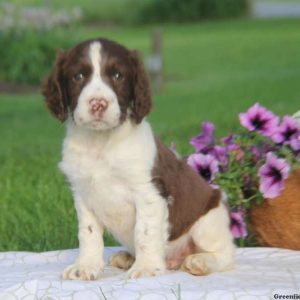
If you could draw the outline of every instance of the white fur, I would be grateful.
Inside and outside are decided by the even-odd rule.
[[[234,264],[234,249],[233,238],[229,228],[229,220],[227,207],[222,201],[218,207],[211,210],[204,216],[199,219],[192,227],[189,233],[190,234],[200,253],[196,254],[198,260],[204,267],[205,271],[204,273],[223,271],[233,268]]]
[[[197,257],[198,262],[200,261],[202,265],[202,269],[206,269],[206,273],[208,273],[227,270],[233,268],[234,264],[234,252],[235,248],[232,235],[229,228],[229,220],[228,211],[225,202],[224,194],[223,198],[218,207],[211,210],[205,215],[200,218],[197,222],[195,222],[188,232],[176,240],[169,243],[168,246],[167,255],[169,258],[176,257],[176,254],[182,252],[191,239],[195,245],[197,253],[189,256]],[[214,263],[210,263],[212,259]]]
[[[89,58],[91,62],[93,69],[92,77],[90,81],[83,89],[78,99],[78,103],[74,112],[74,120],[77,125],[84,126],[91,129],[98,130],[104,130],[112,128],[118,125],[121,112],[115,92],[103,80],[101,76],[101,44],[98,42],[93,42],[90,46],[89,54]],[[104,98],[108,103],[108,107],[100,118],[96,117],[90,113],[90,105],[89,103],[92,98]]]
[[[70,274],[75,274],[79,267],[84,262],[89,270],[93,261],[99,262],[103,251],[102,237],[96,231],[105,227],[111,232],[118,241],[127,247],[132,254],[136,256],[136,261],[129,273],[131,277],[153,274],[165,270],[165,250],[167,238],[168,218],[167,202],[161,197],[151,181],[151,173],[156,153],[156,147],[152,131],[148,123],[144,121],[138,126],[127,120],[120,127],[103,132],[93,131],[78,127],[69,122],[63,149],[63,158],[60,167],[69,179],[73,192],[79,220],[80,262],[76,262],[71,272],[69,268],[63,277],[74,279]],[[103,264],[102,260],[99,264],[98,274]],[[88,225],[96,230],[89,232]],[[95,251],[98,246],[99,250]]]

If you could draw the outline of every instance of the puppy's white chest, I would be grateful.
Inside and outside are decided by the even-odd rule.
[[[108,229],[121,244],[126,245],[131,251],[133,243],[133,235],[136,217],[135,214],[134,195],[134,191],[136,187],[136,182],[140,177],[137,170],[140,167],[136,160],[136,155],[130,156],[126,155],[126,149],[121,149],[117,147],[113,149],[103,149],[99,146],[93,145],[73,143],[73,141],[66,141],[63,153],[63,160],[60,166],[62,170],[69,179],[74,195],[75,201],[81,201],[97,217],[98,221]]]
[[[83,201],[89,209],[93,211],[109,230],[116,226],[123,228],[129,220],[135,217],[131,216],[134,212],[132,200],[132,191],[131,183],[128,179],[127,169],[130,168],[124,160],[118,157],[116,152],[113,157],[94,149],[86,149],[83,151],[77,151],[74,149],[73,153],[69,150],[61,165],[62,169],[67,176],[79,201]]]
[[[133,235],[136,219],[136,201],[143,201],[141,195],[144,195],[144,190],[151,182],[151,172],[154,162],[156,150],[153,137],[152,132],[148,124],[144,123],[137,128],[133,127],[129,124],[124,124],[120,131],[114,134],[113,139],[102,139],[96,134],[92,135],[85,132],[81,134],[78,130],[68,133],[64,142],[63,153],[63,159],[60,166],[70,182],[74,197],[76,202],[81,202],[86,208],[94,213],[100,223],[104,225],[120,242],[131,250],[133,243]]]

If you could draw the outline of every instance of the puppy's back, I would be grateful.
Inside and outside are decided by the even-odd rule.
[[[156,137],[157,155],[155,165],[152,174],[152,180],[162,196],[167,200],[169,211],[170,233],[169,240],[175,240],[190,229],[190,228],[200,217],[204,215],[210,210],[218,206],[221,199],[221,192],[209,186],[207,182],[188,165],[185,160],[177,158],[175,154],[168,148]]]

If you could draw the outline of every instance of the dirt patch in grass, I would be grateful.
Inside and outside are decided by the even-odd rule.
[[[31,93],[36,93],[40,92],[40,86],[36,86],[23,84],[19,84],[17,83],[0,81],[0,93],[18,94]]]

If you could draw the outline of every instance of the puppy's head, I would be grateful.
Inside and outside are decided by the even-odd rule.
[[[76,125],[95,130],[105,130],[114,128],[118,126],[128,118],[132,118],[136,123],[140,123],[145,116],[150,112],[151,106],[151,98],[148,80],[142,64],[136,51],[130,51],[118,44],[109,40],[101,38],[84,42],[71,49],[65,53],[59,53],[56,62],[52,71],[44,83],[43,90],[47,105],[52,114],[62,122],[70,117]]]

